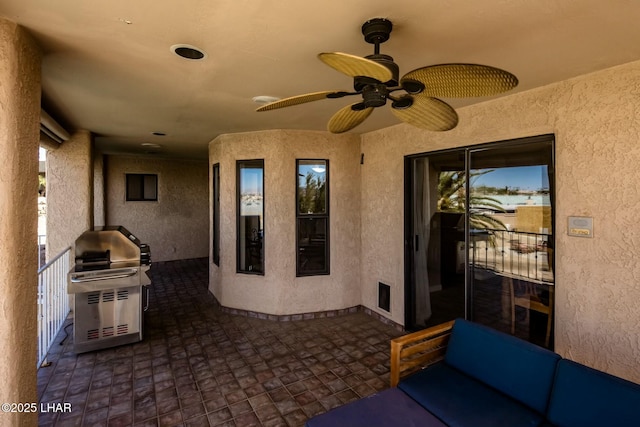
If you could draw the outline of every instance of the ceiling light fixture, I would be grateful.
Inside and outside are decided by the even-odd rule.
[[[193,60],[200,60],[206,58],[206,53],[201,49],[191,45],[185,44],[177,44],[170,47],[170,50],[177,55],[183,58]]]
[[[266,104],[280,100],[281,98],[276,97],[272,96],[260,95],[262,96],[256,96],[252,98],[252,101],[258,104]]]
[[[145,143],[141,143],[141,147],[142,146],[149,149],[161,149],[162,147],[162,145],[153,143],[148,143],[149,142]]]

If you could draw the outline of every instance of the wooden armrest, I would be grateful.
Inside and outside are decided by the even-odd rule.
[[[450,321],[445,323],[399,337],[391,340],[390,346],[391,362],[390,383],[391,387],[396,387],[401,378],[422,368],[441,360],[444,356],[454,322]]]

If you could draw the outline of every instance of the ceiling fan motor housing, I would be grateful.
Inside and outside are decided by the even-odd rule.
[[[399,77],[399,68],[391,56],[383,54],[375,54],[364,57],[374,61],[386,67],[391,71],[393,76],[392,79],[387,82],[382,82],[390,87],[398,85]]]
[[[373,108],[382,106],[386,104],[387,96],[389,92],[386,85],[382,84],[372,84],[364,87],[362,93],[364,106],[368,108]]]

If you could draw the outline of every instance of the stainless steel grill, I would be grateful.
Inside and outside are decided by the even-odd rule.
[[[79,353],[136,342],[143,339],[143,314],[148,308],[148,288],[151,282],[147,274],[151,264],[150,249],[122,226],[112,226],[84,232],[75,242],[75,264],[68,274],[68,293],[73,294],[74,312],[74,350]]]

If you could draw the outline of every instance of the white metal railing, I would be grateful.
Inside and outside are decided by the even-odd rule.
[[[37,365],[38,367],[44,364],[47,353],[53,341],[60,330],[70,310],[69,303],[69,298],[67,294],[67,276],[70,266],[71,247],[68,247],[55,257],[38,271],[38,353]]]
[[[551,235],[546,233],[518,232],[520,231],[493,229],[484,229],[471,237],[472,243],[470,250],[469,257],[474,266],[488,269],[530,281],[549,284],[554,282],[554,276],[552,266],[552,252],[549,247]]]

